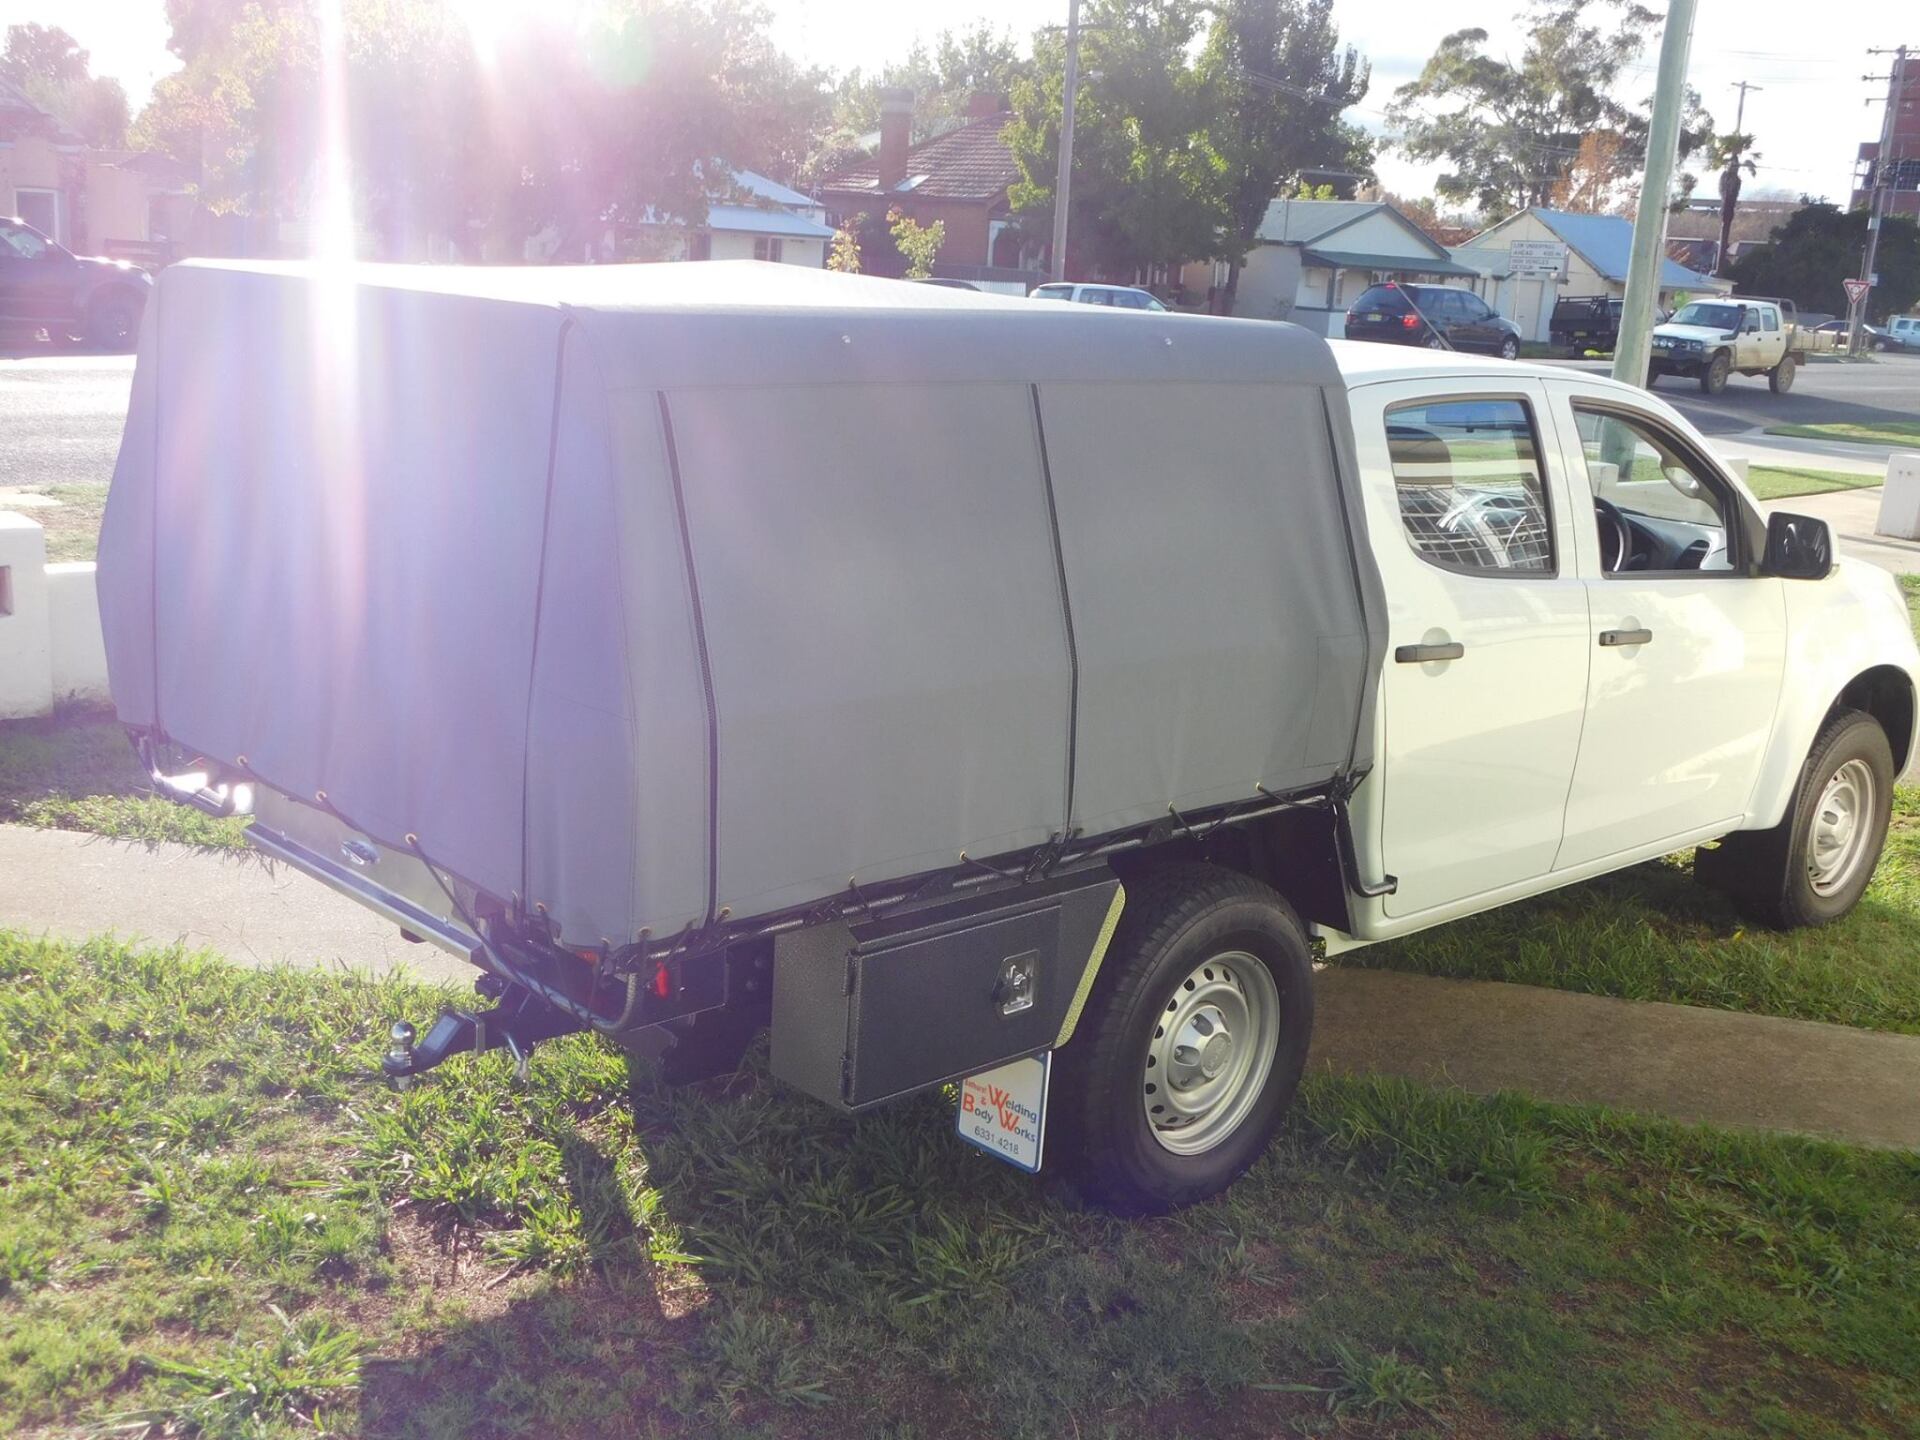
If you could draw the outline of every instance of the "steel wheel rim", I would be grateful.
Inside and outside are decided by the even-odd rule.
[[[1813,811],[1807,854],[1809,881],[1815,893],[1825,898],[1843,890],[1858,878],[1858,872],[1867,855],[1877,799],[1875,776],[1865,760],[1855,759],[1844,763],[1828,780]]]
[[[1155,1022],[1142,1065],[1142,1105],[1151,1133],[1163,1150],[1190,1157],[1216,1148],[1239,1129],[1258,1101],[1277,1054],[1281,1015],[1278,987],[1266,965],[1245,950],[1221,951],[1198,965],[1175,987]]]

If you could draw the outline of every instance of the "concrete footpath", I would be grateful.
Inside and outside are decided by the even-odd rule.
[[[1334,967],[1318,975],[1316,1036],[1309,1067],[1344,1073],[1387,1073],[1483,1093],[1512,1089],[1544,1100],[1611,1105],[1690,1121],[1791,1131],[1879,1146],[1920,1148],[1920,1038],[1668,1004],[1630,1002],[1530,987]],[[474,972],[431,946],[406,944],[392,927],[299,873],[269,866],[249,851],[230,856],[174,845],[149,845],[0,824],[0,928],[78,940],[97,935],[214,950],[238,964],[360,969],[469,984]]]
[[[1542,1100],[1605,1105],[1729,1127],[1780,1130],[1885,1147],[1920,1149],[1920,1038],[1812,1022],[1653,1002],[1639,1002],[1495,982],[1438,979],[1389,971],[1327,968],[1316,981],[1316,1033],[1308,1068],[1346,1074],[1386,1073],[1483,1094],[1512,1089]]]
[[[473,969],[433,946],[402,941],[396,928],[298,872],[270,863],[251,849],[228,854],[179,845],[114,840],[81,833],[0,825],[0,928],[73,940],[110,934],[122,940],[209,949],[240,965],[363,969],[379,975],[402,968],[426,980],[472,983]]]

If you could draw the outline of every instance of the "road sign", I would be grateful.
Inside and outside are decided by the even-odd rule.
[[[1528,240],[1513,240],[1509,246],[1509,274],[1516,278],[1565,278],[1569,252],[1566,244],[1556,241]]]
[[[1870,288],[1869,281],[1855,278],[1849,278],[1842,281],[1850,304],[1857,305],[1867,294]]]

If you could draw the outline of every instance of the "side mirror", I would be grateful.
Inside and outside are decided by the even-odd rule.
[[[1766,544],[1761,569],[1764,575],[1786,579],[1823,580],[1832,572],[1834,561],[1832,533],[1826,521],[1806,516],[1775,511],[1768,519]]]

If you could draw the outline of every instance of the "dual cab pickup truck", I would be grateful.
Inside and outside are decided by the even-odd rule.
[[[1892,579],[1841,559],[1821,521],[1762,510],[1683,418],[1654,397],[1603,378],[1479,357],[1327,341],[1288,324],[1053,306],[775,265],[331,270],[189,263],[165,271],[147,320],[100,548],[99,592],[116,706],[161,789],[189,805],[252,816],[251,843],[475,965],[489,1007],[446,1010],[424,1035],[399,1026],[384,1069],[406,1083],[449,1056],[588,1028],[620,1044],[671,1042],[662,1064],[682,1079],[732,1064],[768,1024],[773,1075],[849,1112],[955,1082],[960,1133],[1009,1161],[1063,1172],[1118,1211],[1157,1211],[1219,1192],[1261,1154],[1295,1090],[1309,1048],[1315,961],[1683,849],[1762,924],[1822,925],[1856,905],[1883,848],[1895,776],[1913,757],[1919,659]]]
[[[1704,394],[1721,394],[1731,373],[1767,377],[1771,391],[1783,394],[1792,388],[1798,366],[1812,349],[1812,335],[1799,327],[1793,301],[1767,298],[1725,297],[1690,302],[1653,330],[1648,386],[1667,374],[1695,377]]]

